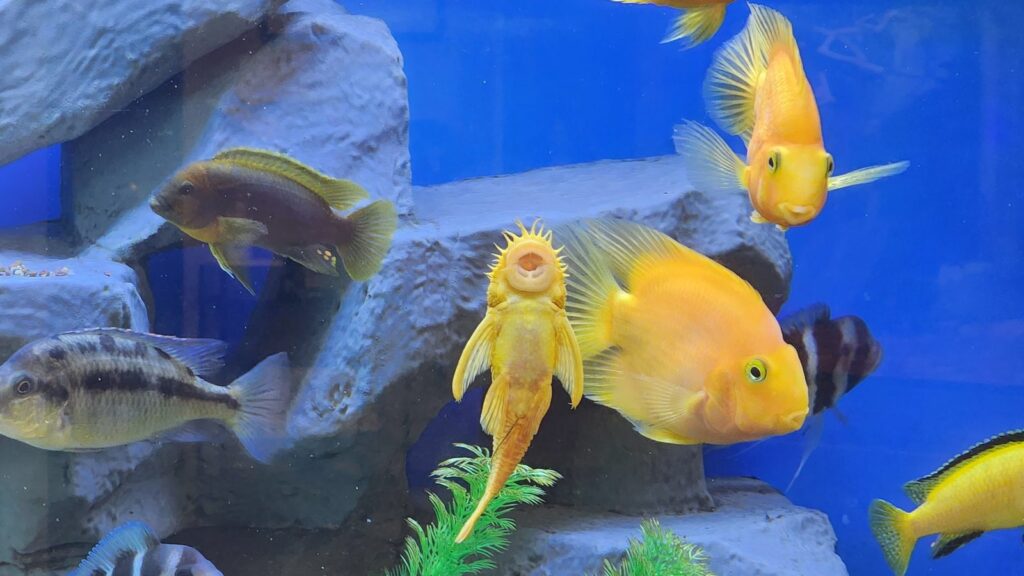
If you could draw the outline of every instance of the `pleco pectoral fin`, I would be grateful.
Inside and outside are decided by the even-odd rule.
[[[277,251],[283,256],[288,258],[317,273],[332,276],[339,276],[337,265],[337,252],[335,248],[324,244],[316,244],[307,246],[286,248]]]
[[[933,543],[931,549],[933,558],[940,558],[948,555],[964,545],[981,536],[985,532],[979,531],[966,532],[949,534],[944,533]]]
[[[582,399],[584,391],[584,376],[583,363],[580,349],[571,325],[565,316],[561,315],[556,322],[556,335],[558,343],[556,368],[554,374],[561,382],[566,391],[570,395],[572,408],[576,407]]]
[[[486,433],[493,436],[503,430],[502,422],[503,422],[507,405],[509,390],[509,383],[507,378],[499,376],[491,385],[486,394],[481,414],[480,422],[483,429]]]
[[[242,284],[250,294],[255,295],[255,291],[252,285],[248,270],[245,264],[245,260],[247,256],[247,246],[234,244],[209,244],[210,251],[222,269],[223,270]]]
[[[267,226],[258,221],[242,218],[220,217],[218,223],[221,239],[234,244],[241,244],[252,245],[268,233]]]
[[[906,161],[859,169],[848,173],[828,178],[828,190],[832,191],[843,188],[868,183],[883,178],[899,174],[905,171],[911,164]]]
[[[497,324],[492,313],[488,313],[474,331],[464,348],[457,365],[452,384],[452,393],[456,401],[461,401],[465,392],[479,374],[490,367],[493,348],[493,341],[496,335]]]
[[[68,576],[91,576],[95,574],[111,574],[122,556],[137,556],[160,545],[160,541],[156,535],[145,523],[133,521],[124,524],[112,531],[99,542],[89,553],[76,570],[71,571]]]
[[[687,177],[697,190],[709,194],[732,193],[743,191],[742,181],[746,166],[743,162],[721,137],[711,129],[697,122],[685,121],[675,127],[673,138],[677,152],[682,158]]]

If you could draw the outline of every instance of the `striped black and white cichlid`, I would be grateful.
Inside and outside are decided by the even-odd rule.
[[[145,523],[134,521],[125,524],[111,531],[68,576],[224,576],[221,572],[197,550],[188,546],[161,544],[155,533]]]
[[[199,441],[209,438],[209,422],[217,422],[234,432],[254,459],[267,462],[282,443],[286,413],[290,397],[290,371],[286,354],[272,355],[228,387],[214,385],[203,379],[221,368],[226,344],[216,340],[175,338],[110,328],[102,328],[61,334],[28,343],[0,366],[0,434],[43,449],[61,451],[90,451],[152,439]]]

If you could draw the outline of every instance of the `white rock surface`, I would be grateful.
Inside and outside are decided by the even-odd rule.
[[[183,69],[187,64],[250,28],[275,4],[275,0],[113,0],[97,3],[74,0],[11,0],[0,3],[0,67],[5,71],[0,77],[0,166],[35,149],[77,137]]]
[[[707,482],[718,506],[715,511],[688,515],[655,515],[662,527],[675,533],[685,541],[701,546],[710,560],[709,566],[716,576],[847,576],[847,570],[835,551],[836,537],[827,517],[823,513],[794,505],[768,485],[753,479],[723,479]],[[499,568],[493,573],[505,576],[551,576],[599,574],[604,558],[617,563],[625,554],[630,538],[639,539],[642,516],[585,512],[563,507],[544,507],[524,510],[516,515],[518,530],[514,533],[510,548],[496,559]]]
[[[383,21],[348,14],[333,0],[291,0],[272,15],[270,36],[253,30],[197,62],[178,77],[128,106],[126,110],[65,147],[66,184],[73,209],[73,230],[86,242],[95,242],[89,253],[111,253],[121,260],[132,260],[177,241],[181,235],[149,210],[147,199],[165,180],[187,162],[209,158],[226,147],[245,146],[281,151],[326,173],[355,180],[365,187],[373,197],[397,201],[400,211],[409,210],[411,179],[408,143],[408,102],[402,55]]]

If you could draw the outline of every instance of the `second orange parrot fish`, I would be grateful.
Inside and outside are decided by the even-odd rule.
[[[571,398],[571,405],[575,408],[583,397],[583,368],[578,344],[566,314],[565,267],[552,243],[552,234],[535,225],[528,230],[519,222],[520,236],[506,231],[507,246],[500,251],[489,275],[490,281],[487,296],[487,312],[463,350],[453,380],[453,395],[458,402],[476,376],[490,367],[493,381],[485,397],[481,418],[482,429],[493,437],[493,452],[488,483],[476,509],[456,538],[456,543],[466,540],[491,501],[498,494],[525,454],[550,405],[552,376],[557,376]]]
[[[782,230],[808,223],[820,213],[829,191],[869,182],[903,172],[910,163],[900,162],[866,168],[835,176],[833,158],[824,147],[819,113],[814,94],[805,74],[790,22],[781,14],[764,6],[750,4],[751,14],[745,29],[717,52],[705,82],[705,98],[709,113],[725,131],[742,137],[747,144],[747,162],[742,161],[717,133],[699,123],[687,121],[676,127],[674,138],[677,150],[683,157],[691,183],[704,192],[746,191],[754,208],[751,218],[754,222],[775,224]]]
[[[569,230],[562,236],[572,267],[567,308],[583,356],[587,397],[620,412],[644,436],[660,442],[680,444],[732,444],[795,431],[801,427],[809,410],[807,385],[797,351],[784,341],[778,322],[757,291],[729,269],[650,228],[621,221],[596,221]]]
[[[726,9],[734,0],[614,0],[621,3],[636,4],[648,4],[669,7],[681,10],[682,14],[675,21],[672,28],[662,41],[664,43],[681,40],[684,49],[692,48],[708,40],[717,32],[724,20]]]

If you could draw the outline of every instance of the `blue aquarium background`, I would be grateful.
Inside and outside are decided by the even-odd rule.
[[[794,264],[791,291],[781,316],[821,301],[836,313],[862,316],[884,348],[882,367],[839,404],[843,418],[828,413],[824,438],[787,496],[795,503],[826,512],[838,536],[837,550],[853,576],[889,573],[867,524],[867,506],[875,497],[910,506],[900,487],[984,438],[1024,426],[1024,191],[1024,35],[1024,3],[996,0],[811,1],[769,2],[792,20],[808,77],[818,97],[826,143],[839,171],[907,159],[912,167],[901,176],[833,193],[822,215],[810,225],[787,232]],[[421,186],[564,164],[673,154],[672,126],[684,118],[708,122],[700,86],[715,49],[743,27],[747,9],[734,6],[716,38],[690,51],[659,42],[672,16],[671,10],[594,0],[491,2],[445,0],[349,1],[346,9],[386,21],[402,50],[408,83],[413,184]],[[175,301],[182,288],[184,266],[202,266],[201,310],[188,316],[170,306],[158,309],[154,332],[228,339],[237,345],[257,300],[213,266],[203,246],[155,255],[148,263],[156,301]],[[0,223],[5,228],[59,217],[60,152],[52,146],[0,169],[0,187],[5,197]],[[1024,570],[1020,530],[985,535],[948,558],[932,561],[923,542],[916,547],[909,574],[1015,574]],[[708,476],[756,476],[784,489],[800,458],[803,438],[798,434],[750,445],[705,451]],[[472,440],[479,404],[449,408]]]

